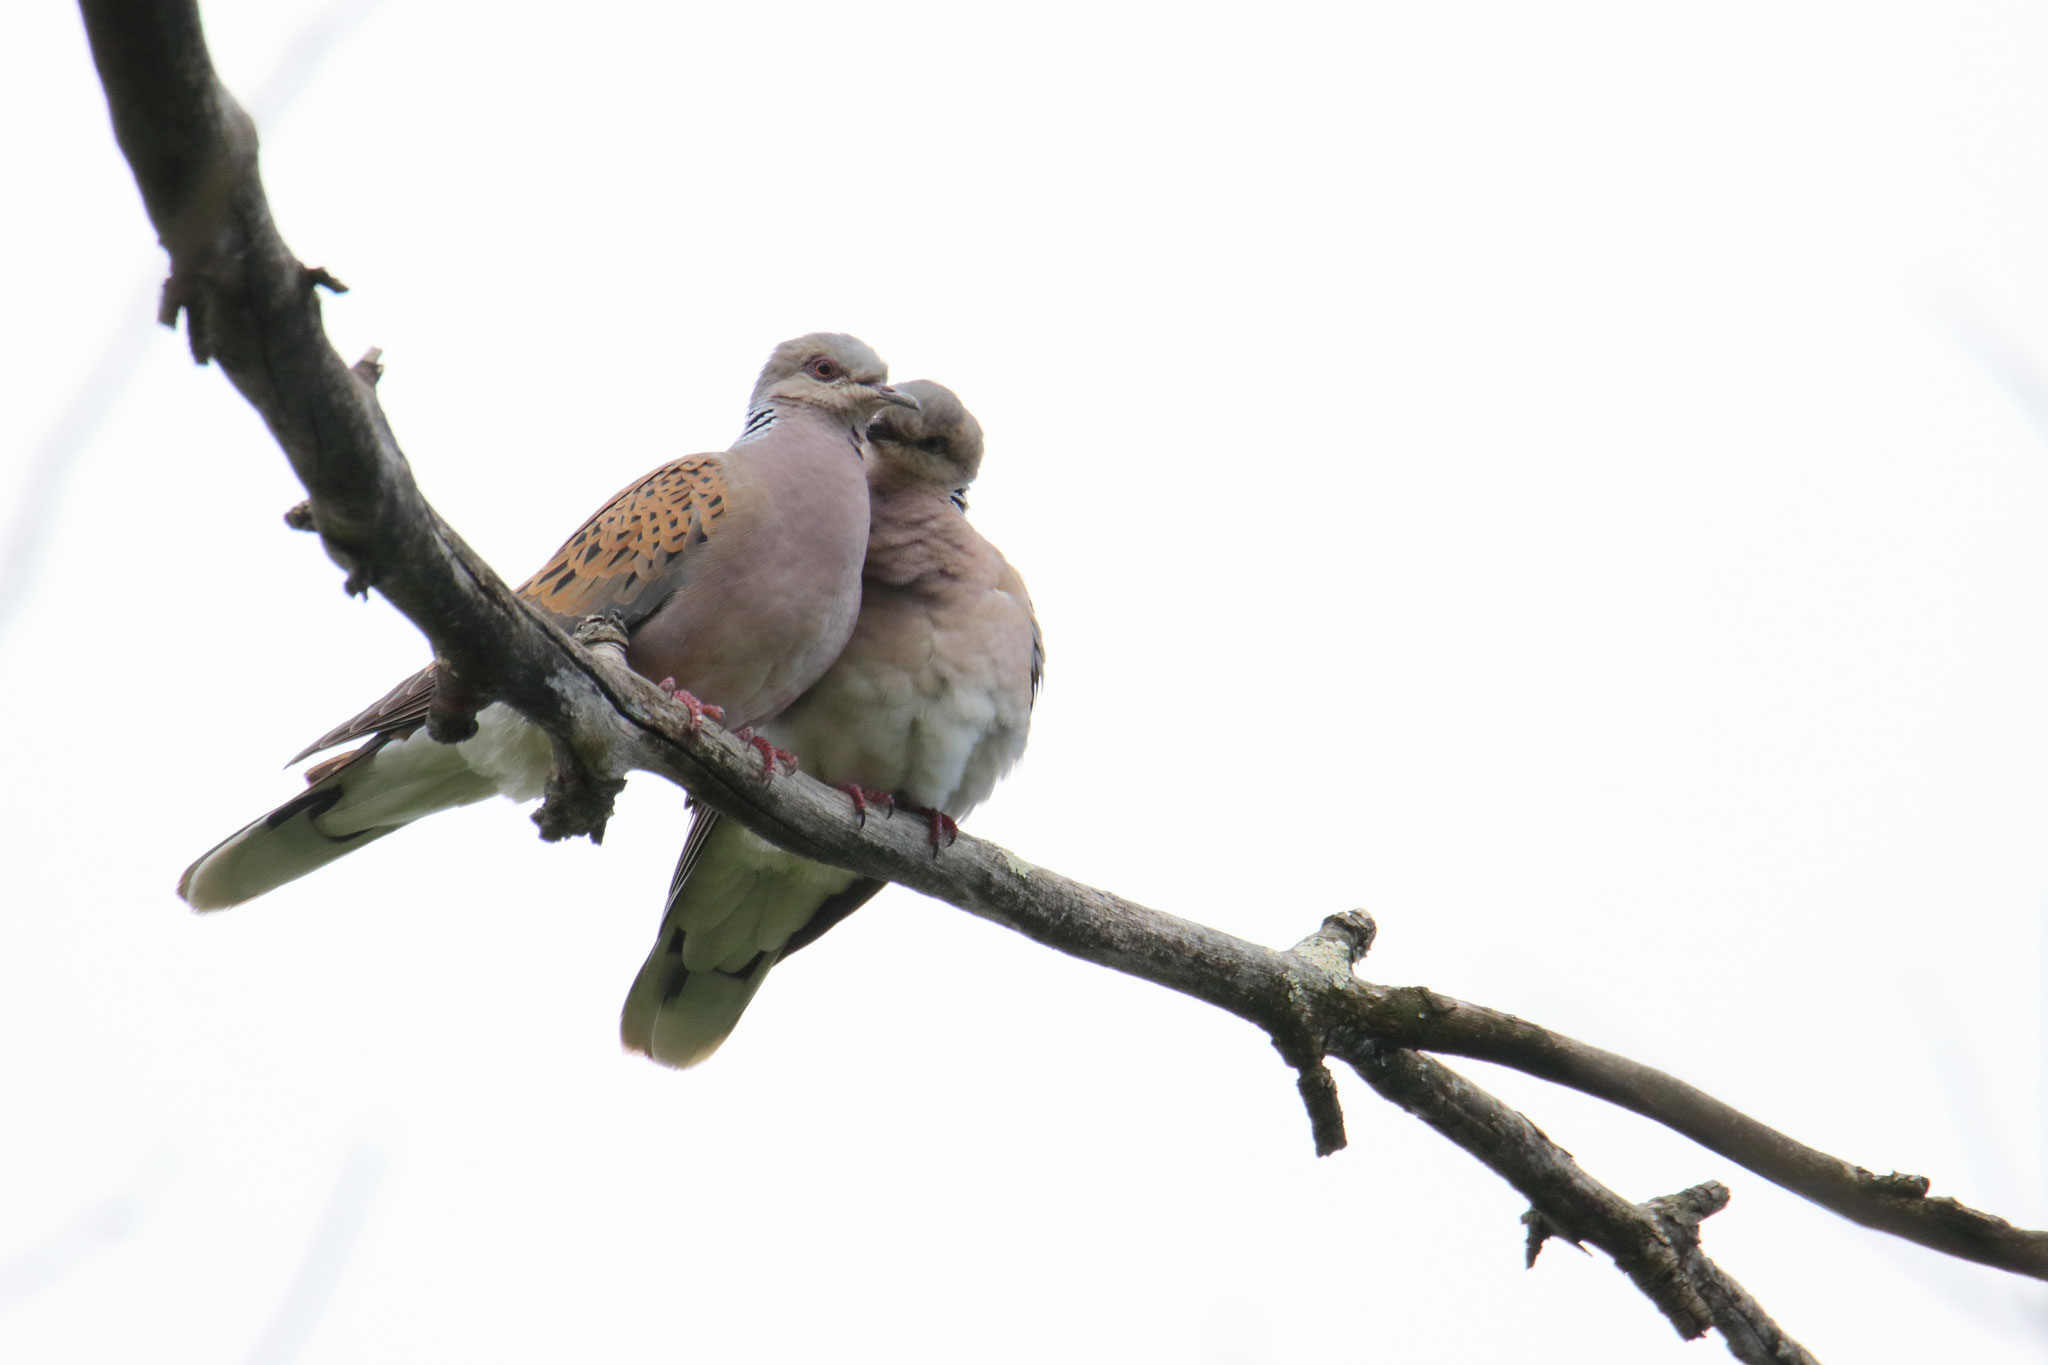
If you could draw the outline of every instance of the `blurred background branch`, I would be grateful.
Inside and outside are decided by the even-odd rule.
[[[152,330],[137,307],[124,302],[70,400],[27,458],[27,470],[10,518],[0,534],[0,647],[4,647],[24,601],[35,589],[46,546],[62,508],[62,496],[73,464],[136,375]],[[302,26],[248,104],[254,118],[266,128],[282,120],[312,82],[332,48],[372,17],[385,0],[335,0],[314,13]],[[123,299],[147,298],[160,280],[160,270],[153,261],[137,272]]]

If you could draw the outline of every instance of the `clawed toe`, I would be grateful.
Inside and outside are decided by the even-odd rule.
[[[793,754],[776,746],[764,736],[748,727],[734,733],[734,737],[753,746],[762,755],[763,761],[762,781],[771,781],[778,771],[793,773],[798,770],[798,760]]]
[[[958,838],[959,831],[956,820],[938,809],[915,806],[905,803],[898,803],[902,808],[925,817],[928,825],[928,835],[934,859],[942,849],[951,846]]]
[[[721,707],[701,701],[688,691],[679,687],[673,677],[665,677],[657,685],[660,690],[686,709],[690,718],[687,732],[694,737],[700,730],[706,718],[715,722],[723,721],[724,713]]]
[[[896,803],[892,794],[851,783],[833,783],[834,787],[847,795],[853,804],[857,827],[865,828],[867,807],[871,804],[882,807],[887,815],[893,817]]]

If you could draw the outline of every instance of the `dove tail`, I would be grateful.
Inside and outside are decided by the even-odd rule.
[[[399,828],[403,823],[366,827],[341,836],[324,832],[318,819],[346,796],[343,777],[329,777],[221,842],[185,869],[176,891],[196,911],[212,911],[240,904],[321,867]]]
[[[713,969],[688,970],[680,964],[681,952],[669,953],[657,946],[631,987],[622,1017],[621,1033],[624,1046],[672,1068],[690,1068],[712,1055],[728,1037],[776,960],[776,953],[759,952],[736,972]]]
[[[223,841],[192,864],[179,880],[178,892],[196,911],[216,910],[243,903],[328,864],[424,816],[501,793],[519,801],[538,797],[548,769],[549,749],[545,737],[500,705],[480,714],[478,737],[453,746],[436,743],[423,732],[380,735],[356,750],[313,767],[307,790]]]
[[[659,937],[628,993],[620,1022],[623,1046],[669,1066],[687,1069],[713,1054],[730,1033],[787,945],[826,904],[856,881],[854,875],[788,854],[732,823],[701,811],[674,881]]]

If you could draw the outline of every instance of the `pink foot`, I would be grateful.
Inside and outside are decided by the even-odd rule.
[[[764,782],[772,780],[778,769],[791,774],[798,770],[798,761],[794,755],[776,746],[765,737],[758,734],[749,726],[734,733],[734,737],[755,747],[762,755],[764,766],[762,776]]]
[[[722,721],[724,717],[723,708],[703,702],[687,691],[677,686],[673,677],[666,677],[657,684],[659,689],[685,708],[689,714],[690,721],[687,732],[694,737],[700,730],[705,720]]]
[[[904,803],[902,808],[924,816],[928,824],[928,834],[934,859],[942,849],[951,845],[957,840],[959,832],[957,824],[953,818],[936,809],[913,806]]]
[[[893,817],[895,802],[892,794],[863,787],[857,784],[833,783],[834,787],[849,796],[853,804],[857,827],[864,828],[867,808],[871,804],[882,807],[888,816]]]

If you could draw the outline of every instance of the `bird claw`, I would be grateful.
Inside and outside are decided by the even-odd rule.
[[[932,856],[936,859],[942,848],[949,847],[957,840],[959,833],[958,825],[952,817],[934,808],[912,806],[905,803],[902,808],[924,816],[928,825],[928,836],[932,850]]]
[[[795,773],[798,769],[798,760],[793,754],[776,746],[764,736],[758,734],[750,726],[734,733],[735,738],[753,746],[761,753],[763,760],[762,781],[771,781],[779,769],[786,773]]]
[[[871,803],[882,807],[888,817],[892,818],[895,810],[895,801],[892,794],[851,783],[833,783],[834,787],[849,796],[853,804],[854,814],[858,828],[865,828],[867,807]]]
[[[657,685],[661,691],[686,709],[690,717],[687,733],[693,736],[699,733],[705,720],[723,722],[724,710],[716,705],[702,702],[692,694],[678,686],[673,677],[665,677]]]

